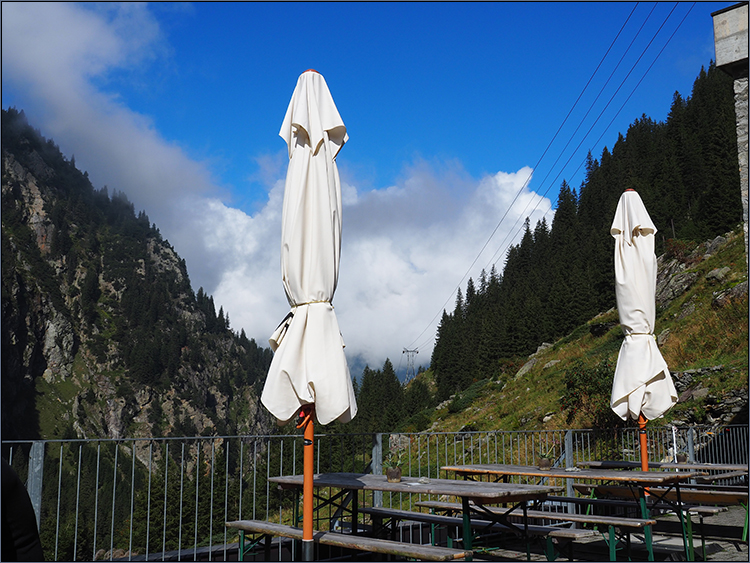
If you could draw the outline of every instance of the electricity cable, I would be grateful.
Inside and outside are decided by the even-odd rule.
[[[578,145],[572,155],[568,159],[562,169],[558,174],[552,184],[549,185],[543,196],[540,196],[540,200],[535,206],[532,212],[536,211],[541,203],[545,198],[551,187],[567,167],[580,147],[596,125],[630,76],[645,54],[649,49],[653,42],[660,33],[664,26],[670,18],[677,6],[677,4],[675,4],[672,9],[647,45],[626,76],[621,82],[619,87],[611,97],[610,100],[605,107],[600,113],[596,120],[589,129],[584,137]],[[646,70],[636,85],[621,106],[597,140],[595,144],[597,144],[609,129],[616,118],[620,113],[645,78],[648,73],[654,65],[669,44],[692,10],[696,3],[693,3],[675,29],[660,50],[650,65]],[[594,101],[574,133],[573,134],[555,163],[557,163],[579,129],[585,119],[589,114],[594,105],[601,95],[603,90],[622,61],[625,55],[623,55],[602,89],[597,97]],[[507,211],[506,211],[487,242],[480,251],[477,257],[470,268],[471,269],[483,252],[489,242],[507,215]],[[442,309],[444,311],[445,306],[453,295],[461,285],[468,274],[467,272],[462,279],[458,286],[453,291],[446,301]],[[651,11],[636,35],[628,47],[628,51],[638,35],[643,28],[643,26],[653,12],[653,7]],[[523,190],[530,179],[530,176],[519,191],[511,204],[511,208],[517,198]],[[439,311],[433,318],[427,328],[420,333],[420,337],[429,328],[440,313]],[[509,235],[506,235],[506,237],[498,249],[493,255],[492,259],[493,261],[498,251],[502,249],[505,241]],[[436,338],[433,335],[417,348],[422,347]],[[537,167],[548,150],[552,142],[552,140],[535,167]],[[632,10],[631,13],[615,39],[616,41],[625,25],[632,15]],[[585,159],[577,168],[573,175],[576,174],[585,161]],[[575,104],[563,122],[563,126],[567,120],[575,105]],[[518,222],[518,218],[517,220],[510,232],[515,232],[515,226]],[[553,138],[554,140],[562,127],[562,124]],[[522,215],[524,215],[531,202],[528,203]],[[592,76],[587,84],[588,85],[593,77],[593,74]],[[606,59],[606,53],[602,60],[602,63],[605,57]],[[581,94],[582,95],[586,88],[585,87]],[[601,66],[601,61],[597,69]],[[581,96],[580,95],[576,103],[577,103]],[[545,179],[549,176],[549,172]],[[614,42],[610,47],[610,50]]]
[[[582,145],[588,137],[593,129],[602,117],[644,56],[658,36],[672,15],[678,4],[675,4],[654,35],[644,49],[616,90],[598,116],[574,150],[573,152],[553,180],[548,186],[542,197],[546,197],[552,187],[558,180]],[[642,82],[646,75],[658,59],[663,51],[669,43],[676,32],[681,26],[685,19],[692,9],[692,5],[691,7],[668,39],[651,64],[632,91],[603,132],[599,139],[604,135],[619,114]],[[498,251],[502,249],[502,244],[492,257],[493,261],[497,255]],[[525,215],[528,209],[529,203],[519,217]],[[515,223],[513,228],[508,232],[516,234],[515,227]],[[530,212],[533,213],[537,209],[539,204]],[[507,234],[503,242],[507,239]],[[577,170],[580,169],[580,164]],[[493,264],[497,263],[494,260]]]
[[[422,336],[432,325],[445,308],[453,296],[460,287],[499,228],[515,202],[528,184],[532,176],[530,173],[523,185],[516,194],[512,201],[487,240],[482,247],[477,255],[456,287],[448,297],[438,312],[430,321],[423,331],[418,335],[410,345],[409,348],[413,348],[415,342],[419,340]],[[636,3],[625,21],[581,92],[566,116],[535,165],[533,169],[537,168],[544,158],[581,99],[587,89],[612,49],[633,14],[639,3]]]
[[[598,144],[612,125],[614,121],[619,115],[652,68],[684,22],[687,17],[695,6],[696,2],[693,3],[684,16],[669,38],[638,82],[631,92],[610,121],[607,126],[593,145]],[[583,164],[583,161],[574,172],[573,177],[578,172]]]

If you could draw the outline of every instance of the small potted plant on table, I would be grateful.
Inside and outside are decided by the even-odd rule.
[[[385,460],[384,459],[383,466],[388,482],[395,483],[400,482],[402,474],[401,466],[403,455],[403,451],[396,454],[390,452]]]
[[[540,470],[547,470],[551,469],[555,457],[553,453],[554,445],[549,451],[540,453],[537,459],[537,465]]]

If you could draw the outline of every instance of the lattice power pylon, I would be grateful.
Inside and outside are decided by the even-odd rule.
[[[404,348],[403,353],[407,354],[407,366],[406,375],[404,383],[407,383],[416,376],[414,364],[414,356],[419,353],[417,349],[411,350]]]

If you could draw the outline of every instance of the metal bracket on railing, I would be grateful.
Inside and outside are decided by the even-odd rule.
[[[42,493],[42,489],[44,469],[44,441],[33,441],[29,455],[29,461],[27,489],[36,517],[37,524],[37,528],[41,529],[41,522],[40,517],[41,513]]]

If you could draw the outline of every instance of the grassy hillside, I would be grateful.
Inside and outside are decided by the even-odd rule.
[[[692,280],[692,284],[681,294],[657,310],[656,335],[680,395],[680,402],[656,423],[707,423],[737,421],[735,414],[747,412],[748,364],[748,322],[747,273],[741,228],[725,236],[726,240],[712,256],[704,258],[708,242],[693,248],[674,249],[660,259],[662,277]],[[595,317],[558,341],[529,357],[505,361],[502,375],[492,380],[476,381],[470,388],[422,414],[422,420],[429,418],[429,430],[443,431],[505,429],[578,428],[622,423],[610,412],[608,404],[612,376],[623,336],[616,310],[612,309]],[[435,392],[433,373],[429,370],[417,376]]]

